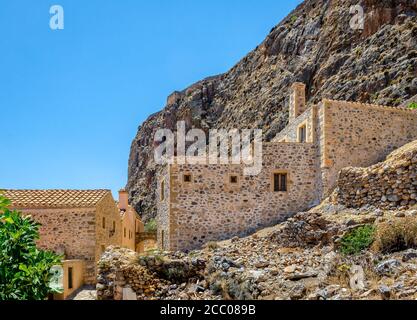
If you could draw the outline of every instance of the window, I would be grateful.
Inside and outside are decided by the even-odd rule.
[[[124,228],[124,238],[126,238],[126,228]]]
[[[165,183],[163,180],[161,183],[160,193],[160,197],[161,201],[164,201],[165,197]]]
[[[113,232],[117,231],[116,230],[116,223],[117,222],[113,221]]]
[[[238,182],[238,176],[234,175],[230,176],[230,183],[233,184],[237,184]]]
[[[164,241],[165,233],[163,229],[161,232],[161,248],[164,249],[165,245]]]
[[[102,219],[102,226],[104,230],[106,227],[106,221],[104,216]]]
[[[73,269],[74,268],[70,267],[68,269],[68,289],[73,289]]]
[[[184,174],[183,179],[184,182],[187,183],[191,183],[192,181],[192,176],[189,174]]]
[[[286,192],[288,191],[287,184],[288,179],[287,178],[287,173],[275,173],[274,176],[274,182],[273,180],[274,186],[274,192]]]
[[[304,125],[299,128],[299,134],[298,139],[299,137],[299,143],[305,143],[306,141],[306,125]]]

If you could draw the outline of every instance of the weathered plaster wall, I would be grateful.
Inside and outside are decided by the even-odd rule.
[[[122,230],[121,228],[122,247],[127,248],[131,250],[136,251],[136,221],[138,220],[134,211],[132,207],[129,206],[127,210],[123,215],[122,220]]]
[[[83,260],[66,260],[62,262],[62,267],[64,272],[63,277],[63,284],[64,290],[62,294],[55,294],[54,297],[55,300],[64,300],[66,299],[77,290],[83,286],[84,282],[84,274],[85,264]],[[69,287],[69,268],[72,268],[72,288]]]
[[[102,253],[106,250],[106,248],[112,245],[121,245],[121,220],[120,213],[111,194],[109,194],[101,200],[97,206],[96,215],[96,231],[95,252],[94,275],[98,274],[97,273],[97,263],[101,257]],[[105,223],[103,227],[103,218],[105,218]]]

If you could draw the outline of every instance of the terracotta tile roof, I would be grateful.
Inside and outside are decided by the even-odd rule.
[[[112,192],[109,190],[6,190],[0,190],[0,194],[11,200],[13,208],[18,208],[88,208],[96,206],[107,194]]]

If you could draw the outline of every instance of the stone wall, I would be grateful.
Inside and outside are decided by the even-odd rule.
[[[95,277],[95,208],[75,208],[73,209],[19,209],[25,215],[30,215],[36,221],[41,224],[40,231],[40,239],[37,244],[42,249],[54,251],[58,253],[65,253],[66,259],[71,260],[81,259],[85,261],[85,283],[94,283]]]
[[[157,213],[158,211],[157,219],[158,229],[157,240],[157,244],[159,248],[171,248],[171,227],[176,227],[174,226],[175,220],[170,220],[171,204],[171,180],[170,176],[171,168],[170,166],[166,166],[160,171],[158,182],[158,186],[156,191],[157,203]]]
[[[119,245],[121,242],[121,224],[120,215],[113,198],[110,193],[100,201],[96,208],[78,208],[56,209],[19,209],[23,214],[32,216],[34,220],[41,224],[40,231],[40,239],[37,244],[41,249],[51,250],[58,253],[65,253],[65,258],[69,260],[81,260],[85,261],[84,283],[93,284],[96,280],[96,264],[104,250],[111,245]],[[103,216],[106,220],[104,229],[103,226]],[[113,232],[113,221],[117,229]]]
[[[109,247],[102,256],[99,262],[97,290],[97,294],[98,300],[152,300],[165,298],[172,285],[176,288],[192,279],[202,279],[206,265],[206,261],[198,258],[192,258],[180,253],[169,253],[155,252],[151,255],[141,255],[129,249],[117,247]]]
[[[318,177],[316,148],[313,144],[289,143],[265,143],[263,147],[263,165],[262,172],[257,176],[243,176],[243,166],[235,165],[171,165],[169,174],[163,175],[164,179],[170,178],[170,188],[164,191],[169,194],[160,205],[159,232],[165,229],[164,233],[170,236],[168,242],[164,241],[164,249],[176,250],[195,249],[210,241],[216,241],[237,236],[243,236],[256,230],[282,221],[293,214],[306,209],[316,204],[318,195],[315,187]],[[288,176],[288,192],[273,192],[273,174],[277,172],[286,172]],[[192,180],[189,184],[183,181],[183,173],[192,175]],[[230,175],[238,176],[238,184],[230,184]],[[170,209],[166,206],[170,202]]]
[[[311,143],[315,143],[316,141],[315,127],[316,121],[316,111],[317,109],[315,105],[306,111],[301,115],[289,123],[287,127],[276,136],[273,140],[273,142],[299,142],[298,137],[299,127],[305,124],[307,129],[306,138],[306,142]]]
[[[417,111],[341,101],[324,100],[321,104],[310,107],[296,119],[291,119],[287,127],[270,143],[264,144],[262,173],[255,177],[243,177],[243,167],[234,165],[173,165],[165,167],[159,177],[158,196],[158,246],[164,248],[173,250],[194,249],[211,240],[215,241],[248,234],[255,230],[278,222],[292,214],[305,210],[313,203],[317,203],[329,196],[336,186],[336,180],[341,169],[352,166],[370,166],[382,160],[392,151],[417,138]],[[289,176],[290,188],[287,193],[275,193],[271,190],[273,171],[287,171]],[[306,143],[298,143],[298,132],[301,125],[306,125]],[[229,182],[231,174],[238,176],[238,183],[233,185]],[[192,175],[192,183],[183,182],[183,174]],[[164,180],[164,196],[162,201],[160,188]]]
[[[342,170],[339,177],[337,187],[336,198],[337,202],[349,207],[358,208],[366,205],[370,205],[384,209],[392,209],[396,208],[407,209],[417,203],[417,140],[394,152],[393,154],[389,156],[386,162],[382,162],[368,168],[346,168]]]
[[[329,195],[335,186],[339,171],[343,168],[352,166],[366,167],[381,161],[393,151],[416,139],[417,139],[417,112],[409,110],[364,104],[340,101],[324,100],[320,110],[323,123],[322,128],[322,176],[325,196]]]

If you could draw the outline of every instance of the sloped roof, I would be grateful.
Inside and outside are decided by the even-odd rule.
[[[10,190],[5,189],[0,190],[0,194],[9,199],[12,203],[12,207],[17,208],[87,208],[94,207],[108,194],[112,192],[109,190]]]

